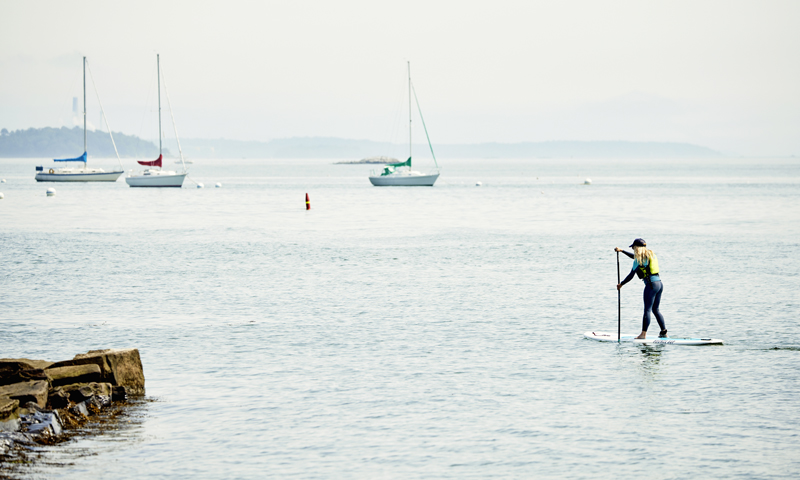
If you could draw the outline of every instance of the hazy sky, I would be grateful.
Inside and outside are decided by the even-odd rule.
[[[180,136],[261,140],[298,136],[328,136],[402,142],[406,135],[406,61],[411,60],[412,76],[433,143],[455,143],[587,140],[684,141],[742,155],[800,155],[800,1],[614,1],[352,1],[200,2],[138,1],[132,2],[0,1],[0,126],[11,130],[32,127],[72,125],[72,97],[81,97],[81,56],[87,56],[113,131],[155,138],[155,53],[160,53]],[[89,121],[100,124],[99,107],[89,82]]]

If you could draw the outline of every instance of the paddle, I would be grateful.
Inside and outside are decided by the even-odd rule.
[[[618,342],[620,342],[621,336],[621,291],[618,287]],[[616,255],[617,265],[618,285],[620,282],[620,276],[619,257],[619,253],[617,250]]]

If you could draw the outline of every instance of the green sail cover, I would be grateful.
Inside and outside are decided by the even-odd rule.
[[[411,157],[410,157],[404,162],[403,162],[392,164],[387,165],[387,166],[396,167],[405,167],[403,166],[411,167]]]
[[[384,167],[384,171],[381,176],[389,175],[395,172],[395,167],[411,167],[411,156],[404,162],[389,164]]]

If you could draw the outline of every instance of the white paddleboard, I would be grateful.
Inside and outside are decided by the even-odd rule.
[[[644,339],[636,339],[637,334],[622,334],[619,341],[624,342],[630,342],[645,345],[722,345],[724,340],[709,338],[660,338],[656,337]],[[592,340],[607,342],[618,342],[617,333],[591,331],[584,333],[585,337]]]

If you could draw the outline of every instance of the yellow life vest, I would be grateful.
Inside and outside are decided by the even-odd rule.
[[[637,277],[641,279],[649,278],[650,276],[657,275],[659,272],[658,260],[654,252],[646,265],[638,265],[636,271]]]

